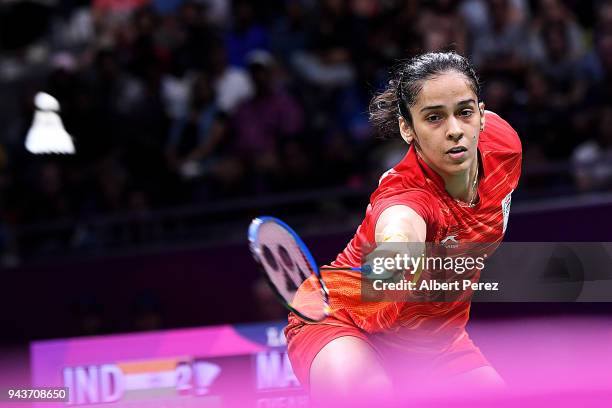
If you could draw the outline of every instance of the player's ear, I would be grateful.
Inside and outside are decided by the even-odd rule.
[[[398,120],[399,124],[400,133],[403,139],[409,144],[413,143],[414,138],[414,134],[413,130],[411,126],[406,119],[402,116],[400,116]]]
[[[483,131],[485,127],[485,106],[484,102],[480,102],[478,106],[479,107],[480,115],[480,131]]]

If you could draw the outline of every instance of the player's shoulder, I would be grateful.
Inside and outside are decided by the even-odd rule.
[[[402,162],[387,171],[380,177],[378,186],[371,196],[370,199],[371,204],[375,205],[382,201],[387,202],[401,200],[410,201],[416,199],[425,202],[435,201],[435,198],[429,189],[426,181],[419,167],[411,165],[410,157],[406,157]]]
[[[521,142],[519,136],[509,123],[494,112],[486,110],[485,113],[485,125],[484,130],[480,133],[479,146],[482,151],[516,153],[520,154],[522,151]]]
[[[392,193],[402,192],[408,189],[421,189],[426,187],[426,183],[424,175],[420,167],[417,162],[417,156],[413,146],[410,146],[402,160],[393,167],[382,174],[379,180],[377,191],[382,192],[394,192]]]
[[[387,198],[401,193],[405,190],[404,175],[394,167],[384,172],[379,179],[377,187],[371,196],[371,202],[373,203],[379,200]]]

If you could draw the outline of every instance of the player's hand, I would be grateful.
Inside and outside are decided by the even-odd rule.
[[[402,279],[412,280],[414,276],[419,272],[416,266],[415,268],[414,260],[422,255],[423,247],[423,243],[413,243],[397,241],[378,242],[377,246],[366,255],[363,261],[362,271],[364,271],[364,276],[370,279],[377,279],[398,281]]]

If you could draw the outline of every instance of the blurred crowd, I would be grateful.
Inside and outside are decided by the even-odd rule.
[[[51,0],[0,2],[0,207],[5,225],[21,225],[125,211],[140,212],[189,203],[209,203],[224,199],[335,186],[366,187],[405,153],[403,144],[377,141],[368,122],[367,108],[370,97],[386,85],[394,62],[425,51],[454,50],[473,59],[483,82],[483,98],[488,108],[506,118],[521,135],[525,152],[523,189],[552,188],[570,192],[610,189],[612,180],[612,2],[567,0],[273,0],[262,2],[243,0]],[[63,124],[73,137],[78,155],[41,158],[27,153],[23,144],[34,113],[33,97],[39,90],[48,92],[60,101]],[[6,235],[0,223],[0,248]]]

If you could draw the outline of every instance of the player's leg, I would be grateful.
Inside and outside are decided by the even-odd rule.
[[[439,378],[443,378],[449,390],[454,390],[458,392],[485,391],[497,392],[505,389],[506,385],[503,379],[500,375],[493,367],[480,350],[471,340],[467,332],[463,332],[453,344],[450,348],[437,358],[434,366]]]
[[[383,366],[377,353],[369,343],[361,338],[350,336],[336,338],[325,345],[315,357],[310,369],[310,394],[313,401],[321,403],[332,401],[371,403],[389,398],[392,388],[391,382]]]
[[[390,392],[391,384],[383,368],[377,353],[370,343],[366,334],[357,328],[331,317],[327,318],[328,323],[306,324],[294,315],[289,314],[289,323],[285,331],[288,344],[288,354],[295,374],[304,388],[309,389],[313,401],[320,403],[324,406],[329,405],[330,399],[342,399],[347,396],[354,397],[361,391],[375,398],[382,398]]]
[[[482,366],[454,376],[448,379],[449,386],[458,391],[471,391],[475,390],[479,391],[492,392],[502,391],[506,389],[506,384],[497,371],[491,366]]]

